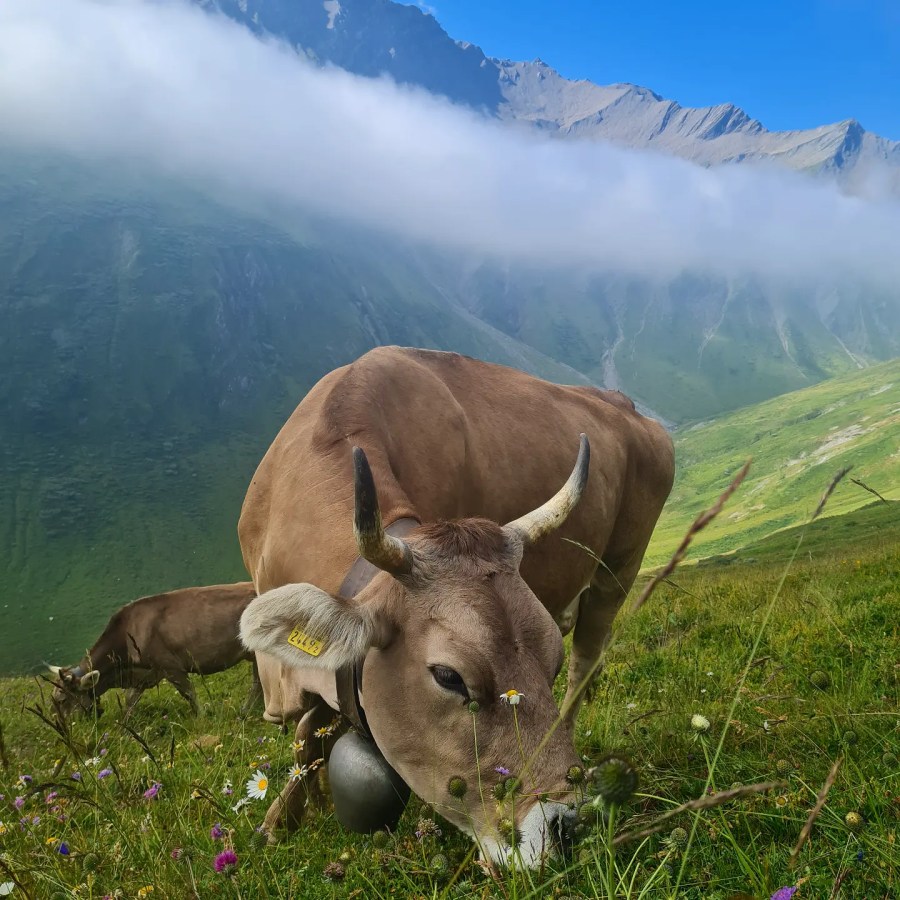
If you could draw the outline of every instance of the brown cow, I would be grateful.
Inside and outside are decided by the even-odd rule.
[[[131,712],[145,690],[167,679],[189,703],[194,714],[199,708],[188,674],[210,675],[231,667],[243,660],[253,660],[253,685],[244,709],[249,707],[261,691],[254,655],[241,642],[239,636],[239,618],[256,594],[253,583],[241,583],[182,589],[138,599],[115,612],[101,635],[81,662],[75,667],[49,667],[58,680],[54,688],[53,701],[60,717],[65,718],[78,706],[87,712],[92,709],[101,695],[112,688],[124,688],[126,692],[126,715]]]
[[[477,840],[493,861],[538,865],[572,794],[570,768],[578,764],[571,729],[580,699],[597,668],[614,618],[634,580],[674,477],[672,440],[659,424],[638,414],[630,400],[617,393],[551,384],[518,371],[450,353],[385,346],[326,376],[310,391],[278,435],[254,475],[242,509],[238,532],[246,565],[260,594],[242,617],[241,637],[258,655],[268,721],[297,721],[298,763],[308,764],[329,749],[313,732],[328,725],[339,706],[335,672],[356,666],[367,725],[384,756],[416,794]],[[267,813],[266,829],[300,822],[311,786],[292,779]],[[381,570],[351,601],[337,594],[358,553]],[[519,776],[522,791],[511,810],[494,802],[489,792],[505,768]],[[562,720],[551,687],[563,663],[562,635],[575,628]],[[468,785],[463,797],[447,787],[455,775]],[[572,472],[579,432],[587,436]],[[515,707],[506,700],[511,689],[524,695]]]

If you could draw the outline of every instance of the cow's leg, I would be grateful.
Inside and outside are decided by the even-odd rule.
[[[263,689],[256,660],[252,659],[252,667],[251,686],[247,698],[240,710],[239,716],[243,717],[248,716],[257,702],[263,697]]]
[[[295,761],[298,766],[311,766],[318,760],[323,760],[313,772],[298,780],[290,779],[268,810],[262,827],[269,836],[270,842],[274,841],[276,833],[282,826],[289,832],[298,828],[308,807],[321,804],[322,798],[319,767],[327,763],[331,747],[339,734],[340,728],[327,737],[317,737],[315,732],[329,727],[338,714],[316,695],[308,695],[310,704],[298,722],[295,733],[295,743],[303,748],[295,751]]]
[[[133,687],[125,689],[125,704],[124,717],[127,718],[131,715],[142,695],[145,690],[141,687]]]
[[[199,707],[194,688],[189,679],[189,676],[185,673],[169,673],[166,677],[184,699],[189,703],[192,713],[195,715],[199,714]]]
[[[581,596],[574,632],[569,664],[567,690],[562,709],[562,718],[570,725],[574,725],[580,704],[588,693],[601,668],[602,657],[611,636],[613,622],[638,572],[643,552],[633,557],[636,561],[618,569],[599,567],[590,585]]]

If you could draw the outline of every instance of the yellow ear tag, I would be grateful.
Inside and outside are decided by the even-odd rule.
[[[295,627],[290,634],[287,641],[290,645],[313,657],[318,657],[325,647],[324,641],[313,638],[304,633],[299,627]]]

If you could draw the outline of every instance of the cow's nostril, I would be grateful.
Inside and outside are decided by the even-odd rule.
[[[554,823],[554,830],[560,849],[565,853],[570,852],[575,843],[580,836],[583,828],[578,812],[573,809],[567,809],[560,813]]]

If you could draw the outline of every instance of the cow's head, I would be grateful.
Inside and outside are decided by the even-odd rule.
[[[58,716],[62,719],[68,718],[72,712],[79,709],[84,713],[99,715],[101,711],[97,689],[101,672],[88,666],[60,667],[49,664],[48,668],[54,679],[52,702]]]
[[[546,504],[504,527],[479,518],[421,526],[404,541],[383,531],[372,475],[362,450],[354,449],[356,485],[355,533],[361,555],[382,570],[353,601],[332,596],[310,584],[288,584],[265,593],[251,603],[241,619],[241,635],[249,649],[274,655],[290,666],[336,669],[362,660],[362,701],[373,736],[385,757],[418,796],[475,839],[495,862],[534,865],[554,847],[580,769],[570,733],[561,722],[551,688],[563,662],[563,643],[557,625],[518,572],[524,548],[561,525],[581,496],[587,476],[590,450],[583,435],[576,466],[565,486]]]

